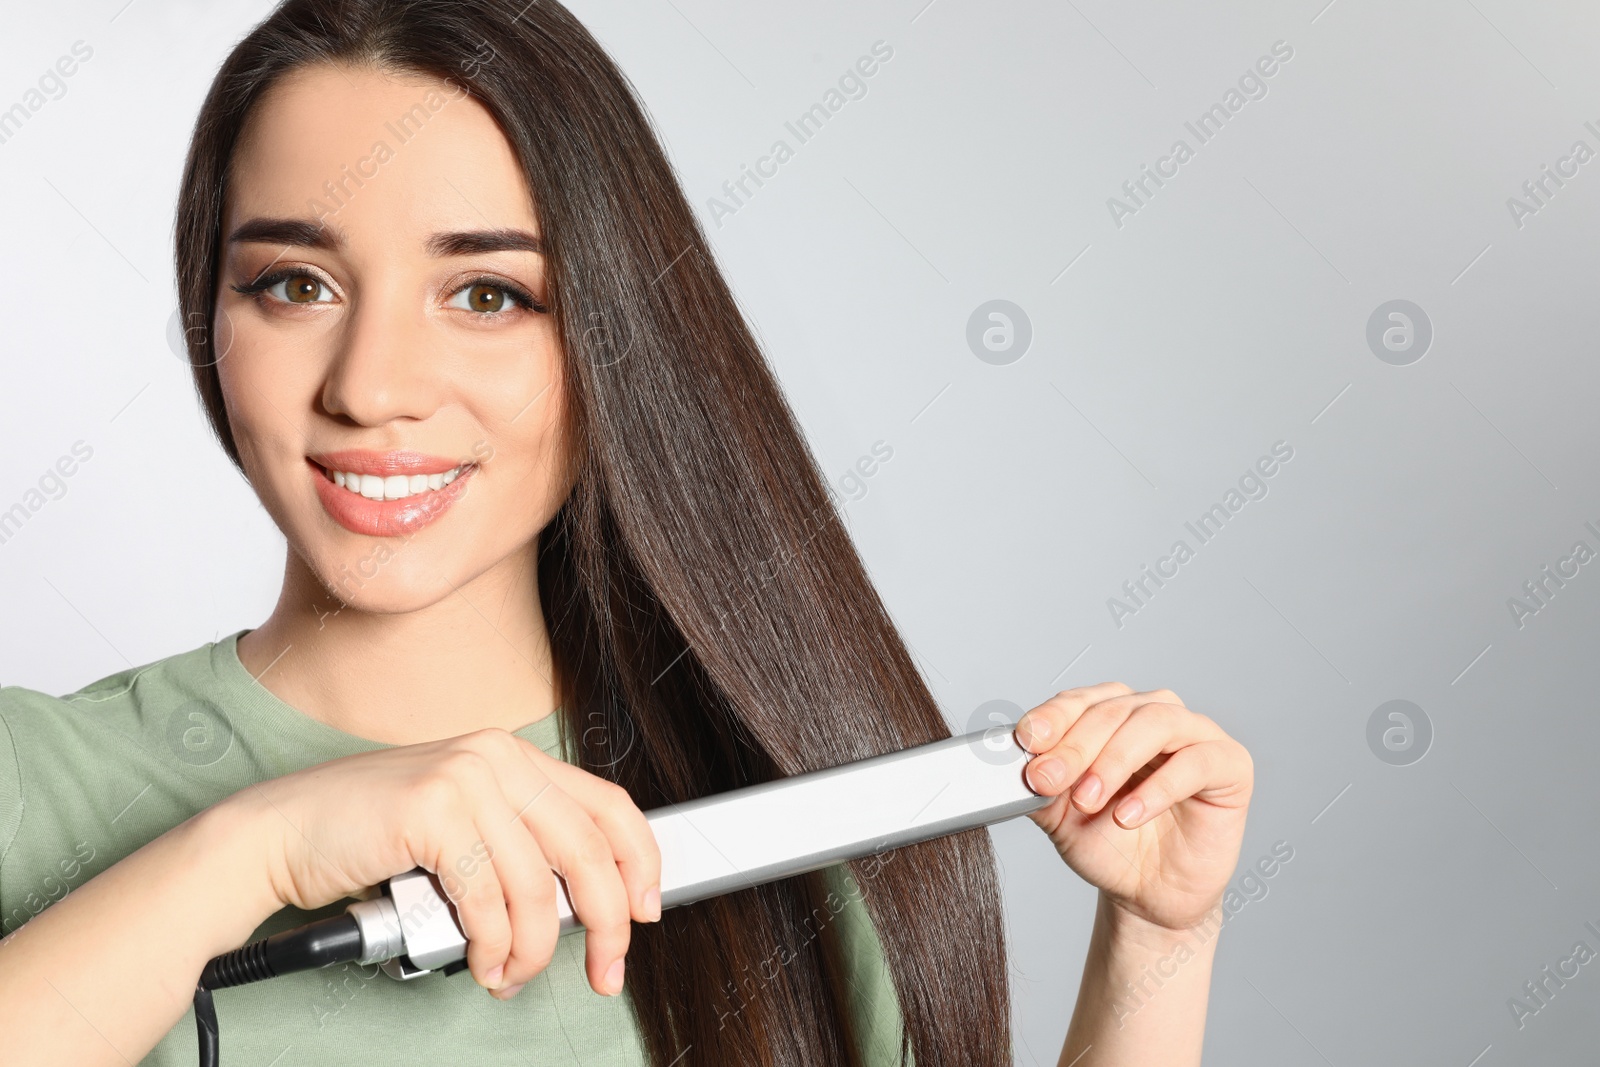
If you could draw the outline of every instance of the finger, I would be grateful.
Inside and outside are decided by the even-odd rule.
[[[1146,779],[1121,800],[1113,811],[1113,816],[1120,825],[1131,830],[1170,810],[1176,804],[1193,797],[1205,799],[1248,795],[1249,777],[1248,758],[1242,746],[1227,739],[1214,739],[1193,744],[1176,751],[1156,772]]]
[[[436,873],[451,870],[460,856],[471,854],[474,838],[482,838],[473,815],[475,800],[469,798],[465,784],[486,773],[489,769],[480,756],[463,750],[439,756],[432,776],[421,782],[414,795],[415,815],[407,822],[422,829],[423,836],[415,858],[421,866]],[[475,877],[453,903],[467,941],[467,961],[475,981],[486,988],[495,988],[511,945],[511,925],[503,888],[493,863]]]
[[[492,986],[503,999],[509,987],[520,985],[544,970],[554,956],[560,931],[556,910],[556,884],[551,865],[531,832],[508,802],[499,780],[487,775],[470,786],[478,805],[477,825],[483,862],[457,861],[454,878],[442,880],[447,889],[468,890],[486,867],[492,867],[499,884],[510,929],[510,943],[500,963],[501,975]]]
[[[631,914],[627,888],[624,884],[609,839],[579,803],[553,783],[529,808],[524,819],[551,865],[565,879],[574,912],[586,929],[587,971],[592,988],[604,996],[620,992],[623,975],[623,958],[631,939]]]
[[[1129,694],[1134,691],[1122,682],[1109,682],[1062,691],[1024,714],[1019,721],[1015,731],[1017,739],[1029,752],[1041,752],[1058,741],[1089,706],[1110,698]]]
[[[587,971],[591,986],[604,996],[620,992],[626,951],[631,939],[632,900],[644,911],[647,888],[630,895],[609,836],[581,802],[563,786],[570,785],[596,803],[608,809],[613,823],[618,819],[613,810],[622,802],[633,805],[621,788],[543,753],[538,747],[502,730],[485,730],[469,736],[472,747],[491,753],[508,796],[521,802],[515,814],[532,835],[551,869],[563,877],[574,912],[586,929]],[[633,848],[641,847],[637,828],[632,830]],[[646,823],[643,829],[653,850],[655,840]],[[653,882],[659,882],[659,859],[657,855]],[[544,914],[554,917],[554,901]]]
[[[1160,755],[1173,753],[1186,746],[1214,736],[1209,720],[1177,705],[1152,702],[1137,706],[1107,741],[1085,772],[1073,793],[1073,803],[1086,814],[1095,814],[1126,784],[1132,775]]]
[[[633,918],[640,922],[652,922],[660,919],[660,890],[661,860],[658,842],[647,818],[622,786],[546,756],[544,770],[561,788],[587,811],[609,840],[627,892]]]
[[[528,934],[535,973],[547,966],[559,935],[553,870],[564,878],[574,912],[586,929],[587,971],[591,986],[604,996],[620,992],[621,964],[631,937],[630,911],[626,892],[608,840],[582,806],[547,773],[574,769],[541,753],[539,762],[526,758],[526,751],[537,747],[503,730],[484,730],[464,737],[464,747],[487,754],[495,772],[484,779],[499,786],[507,803],[505,822],[518,823],[530,834],[545,867],[536,879],[539,894],[522,913],[532,932]]]
[[[1089,767],[1111,737],[1143,699],[1145,694],[1116,694],[1091,704],[1081,712],[1055,743],[1037,754],[1029,761],[1025,773],[1028,784],[1038,793],[1054,796],[1077,789]]]

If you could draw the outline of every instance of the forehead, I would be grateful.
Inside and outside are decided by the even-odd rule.
[[[244,218],[262,215],[335,221],[357,243],[393,244],[442,230],[513,226],[536,229],[531,194],[511,146],[489,112],[457,83],[429,75],[320,63],[286,73],[257,101],[244,127],[231,164],[224,230],[229,231]]]

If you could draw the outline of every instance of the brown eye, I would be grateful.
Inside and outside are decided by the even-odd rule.
[[[503,289],[492,285],[478,284],[469,287],[466,294],[468,307],[472,310],[485,313],[493,313],[501,311],[506,302],[506,295]]]
[[[308,275],[301,275],[288,278],[283,282],[285,297],[288,302],[301,303],[308,303],[317,302],[324,288],[320,280]]]
[[[245,284],[232,285],[233,290],[241,294],[265,301],[268,305],[278,303],[295,303],[303,306],[315,303],[334,303],[335,299],[332,287],[314,275],[307,273],[294,273],[290,268]]]
[[[452,293],[447,306],[478,313],[482,317],[499,317],[512,315],[517,308],[544,313],[546,309],[535,301],[531,295],[516,285],[485,277],[469,281]]]

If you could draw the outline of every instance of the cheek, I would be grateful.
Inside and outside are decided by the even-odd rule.
[[[558,503],[565,500],[576,477],[579,456],[582,450],[578,448],[572,425],[570,400],[565,390],[565,383],[559,375],[553,382],[551,390],[552,403],[540,425],[540,434],[534,446],[540,458],[537,467],[539,477],[558,498]]]
[[[526,501],[540,501],[555,495],[565,498],[572,466],[568,452],[568,435],[566,414],[553,388],[545,397],[549,407],[542,401],[538,409],[530,411],[509,428],[515,432],[499,439],[495,445],[502,467],[519,486],[519,496]]]
[[[494,477],[488,480],[511,491],[492,493],[490,509],[495,513],[495,521],[519,540],[540,530],[570,496],[577,465],[568,406],[561,379],[556,379],[538,403],[514,420],[489,427],[486,468]]]
[[[257,481],[257,439],[259,435],[253,394],[246,384],[246,379],[237,373],[237,361],[225,366],[218,365],[219,385],[232,439],[246,473],[253,484]]]
[[[288,359],[259,338],[253,337],[248,326],[237,328],[228,355],[216,365],[219,382],[233,440],[252,484],[259,487],[285,475],[287,465],[297,468],[304,436],[303,413],[311,411],[318,380],[306,377],[303,360]]]
[[[492,382],[487,375],[474,382],[476,416],[486,433],[484,448],[495,456],[503,472],[532,489],[535,482],[549,482],[560,477],[566,465],[564,455],[569,437],[571,403],[563,355],[554,337],[540,334],[535,337],[532,353],[525,351],[513,361],[496,367]]]
[[[322,323],[269,321],[251,307],[234,307],[224,322],[219,320],[216,338],[221,356],[216,365],[241,405],[264,408],[270,412],[275,404],[291,419],[321,390],[332,356],[333,338]]]

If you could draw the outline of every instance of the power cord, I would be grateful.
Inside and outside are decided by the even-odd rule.
[[[348,912],[279,933],[214,958],[207,963],[196,987],[194,1008],[199,1037],[201,1067],[219,1067],[219,1037],[212,990],[238,986],[295,972],[316,969],[361,958],[364,952],[362,929],[355,914]]]
[[[195,990],[194,1009],[200,1044],[200,1067],[218,1067],[218,1025],[211,991],[251,983],[300,971],[318,969],[344,962],[377,963],[394,979],[405,981],[433,972],[449,976],[467,968],[467,941],[452,902],[435,874],[419,867],[384,881],[377,895],[351,903],[345,912],[276,934],[211,959],[204,968]],[[575,919],[566,927],[578,928]]]

